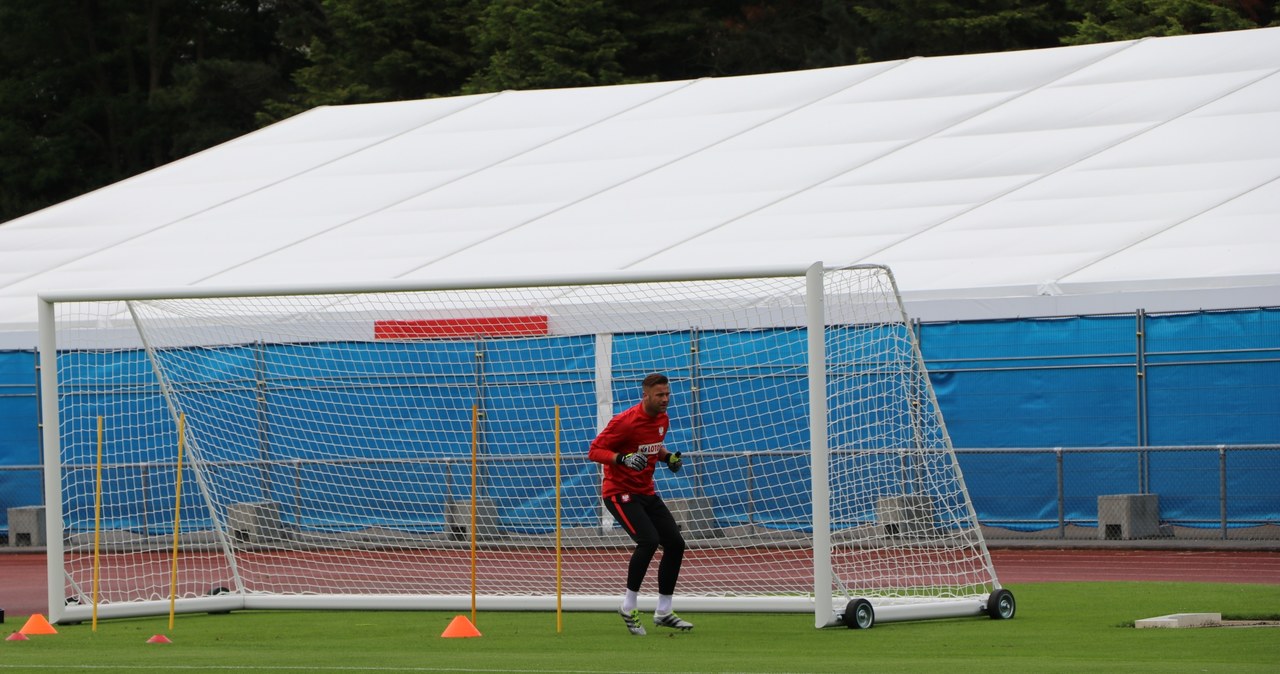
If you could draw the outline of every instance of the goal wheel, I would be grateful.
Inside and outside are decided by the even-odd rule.
[[[215,586],[210,589],[207,596],[216,596],[230,593],[230,590],[224,586]],[[222,615],[229,614],[232,612],[229,610],[208,611],[208,615]]]
[[[847,605],[842,618],[843,623],[850,629],[870,629],[874,624],[875,619],[874,610],[871,604],[867,599],[859,598],[850,601]]]
[[[1006,589],[998,589],[989,596],[986,608],[986,612],[992,619],[1005,620],[1013,618],[1016,611],[1016,602],[1012,593]]]

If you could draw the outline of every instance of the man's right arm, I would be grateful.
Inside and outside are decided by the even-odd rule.
[[[607,465],[618,465],[622,454],[615,447],[619,441],[618,417],[615,416],[592,442],[589,449],[588,458],[595,462]]]

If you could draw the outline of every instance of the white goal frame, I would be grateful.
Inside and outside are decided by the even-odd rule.
[[[433,291],[657,283],[791,277],[803,279],[807,359],[812,512],[813,588],[811,596],[708,597],[676,595],[681,611],[786,612],[813,613],[816,627],[844,624],[843,612],[849,596],[832,589],[841,582],[832,576],[832,524],[830,507],[827,364],[824,337],[827,326],[824,303],[824,272],[867,268],[887,275],[899,311],[903,305],[891,272],[882,266],[828,267],[816,262],[808,267],[758,268],[685,273],[612,273],[440,282],[345,284],[269,287],[90,290],[54,290],[39,293],[39,350],[44,478],[46,499],[49,617],[55,623],[73,623],[91,619],[156,615],[172,610],[183,613],[262,609],[459,610],[473,605],[482,610],[555,610],[562,604],[557,596],[467,596],[228,593],[199,597],[113,603],[92,606],[66,601],[68,578],[64,563],[63,465],[56,305],[64,303],[107,302]],[[960,537],[973,552],[979,587],[941,598],[924,596],[868,597],[878,622],[982,615],[991,611],[987,603],[1001,589],[948,437],[938,415],[941,442],[928,450],[945,456],[958,486]],[[616,610],[618,595],[563,596],[564,610]],[[936,410],[937,402],[924,370],[918,342],[912,332],[910,348],[924,383],[921,394]],[[642,600],[641,608],[651,608],[652,600]],[[911,326],[904,310],[900,323]],[[925,541],[923,547],[947,545]],[[601,417],[607,420],[607,407],[602,407]],[[575,447],[568,451],[585,452],[585,448]]]

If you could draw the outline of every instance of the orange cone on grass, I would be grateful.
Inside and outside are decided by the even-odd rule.
[[[162,634],[156,634],[149,638],[145,643],[152,644],[167,644],[172,642],[169,638]]]
[[[25,635],[48,635],[57,634],[56,630],[43,615],[38,613],[31,616],[19,632]]]
[[[455,638],[478,637],[482,636],[478,630],[466,616],[458,614],[440,636],[447,638]]]

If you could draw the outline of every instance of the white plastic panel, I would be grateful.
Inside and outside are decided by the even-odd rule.
[[[0,226],[0,328],[34,325],[35,292],[53,288],[222,286],[534,275],[569,271],[658,270],[869,262],[891,265],[906,299],[927,305],[930,318],[1112,310],[1140,296],[1154,306],[1189,297],[1200,307],[1250,306],[1280,292],[1280,133],[1280,28],[1022,52],[919,59],[790,73],[609,87],[520,92],[316,109],[186,159]]]

